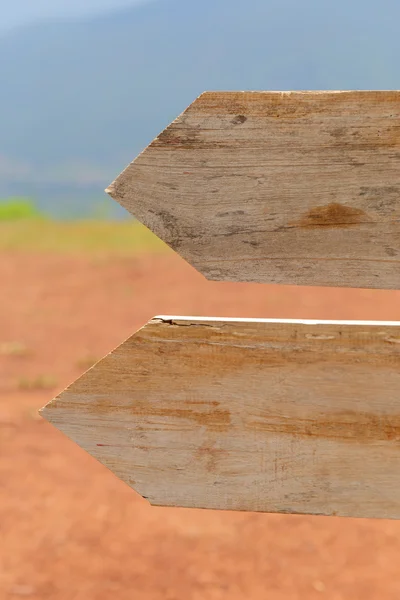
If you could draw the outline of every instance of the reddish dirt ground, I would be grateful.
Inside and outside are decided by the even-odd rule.
[[[2,254],[0,264],[0,599],[23,598],[65,600],[105,600],[110,598],[148,600],[286,599],[398,599],[400,595],[400,522],[152,508],[133,491],[38,416],[36,411],[86,369],[81,362],[89,355],[99,359],[156,314],[255,317],[344,318],[400,320],[400,293],[393,292],[307,289],[303,288],[209,283],[177,257],[171,256],[105,260],[66,257]],[[58,380],[55,389],[23,390],[24,379],[33,381],[41,376]],[[26,345],[27,353],[16,350],[16,343]]]

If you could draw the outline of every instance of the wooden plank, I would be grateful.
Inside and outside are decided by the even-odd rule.
[[[208,92],[203,94],[175,121],[116,179],[107,192],[198,270],[209,279],[269,283],[396,289],[400,288],[400,91],[322,92]]]
[[[42,415],[119,477],[155,505],[365,517],[400,518],[400,323],[230,319],[224,320],[188,317],[157,317],[101,361],[43,409]]]

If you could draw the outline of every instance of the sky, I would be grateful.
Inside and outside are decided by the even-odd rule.
[[[0,0],[0,30],[5,31],[23,25],[42,20],[77,17],[99,13],[106,11],[134,5],[149,0]]]

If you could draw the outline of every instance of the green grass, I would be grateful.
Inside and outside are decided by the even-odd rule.
[[[112,222],[102,221],[83,221],[59,222],[48,220],[22,219],[13,221],[0,221],[0,251],[23,251],[43,253],[81,254],[129,256],[140,253],[156,253],[168,251],[168,247],[146,228],[142,225],[135,221]]]
[[[18,389],[26,391],[44,390],[48,390],[56,388],[58,384],[57,379],[51,375],[39,375],[32,378],[26,377],[22,377],[18,379],[17,385]]]
[[[146,228],[134,220],[120,221],[114,221],[106,220],[107,215],[103,212],[103,205],[99,204],[99,209],[92,219],[75,221],[56,221],[43,215],[36,207],[32,200],[21,198],[11,198],[0,202],[0,251],[21,251],[50,253],[81,254],[87,253],[107,256],[111,255],[128,256],[139,253],[151,253],[168,251],[168,247]]]
[[[19,220],[34,219],[42,219],[44,217],[36,207],[32,200],[23,198],[10,198],[0,203],[0,222],[6,221],[6,222]]]
[[[0,356],[21,357],[25,357],[30,355],[31,353],[28,347],[22,342],[2,342],[0,345]]]

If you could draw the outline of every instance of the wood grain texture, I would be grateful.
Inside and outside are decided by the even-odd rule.
[[[107,192],[199,271],[209,279],[267,283],[394,289],[400,289],[400,91],[349,91],[345,92],[208,92],[203,94],[175,121],[116,179]]]
[[[328,322],[157,317],[81,377],[42,410],[44,417],[155,505],[237,510],[367,517],[400,518],[400,323]]]

